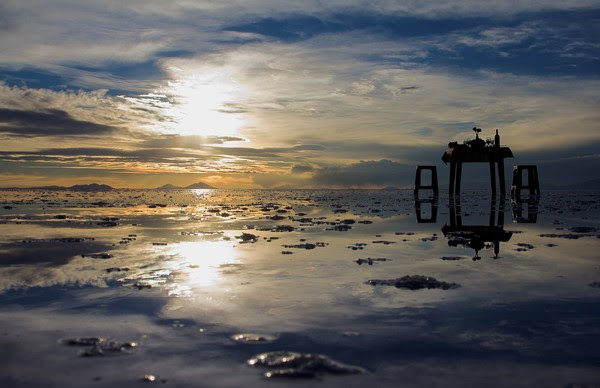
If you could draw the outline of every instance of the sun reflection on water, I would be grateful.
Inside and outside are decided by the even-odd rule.
[[[213,287],[221,282],[223,273],[220,267],[239,263],[234,243],[230,241],[219,240],[215,241],[211,241],[183,242],[169,247],[169,254],[173,257],[171,277],[171,281],[168,286],[170,296],[192,296],[195,290]]]

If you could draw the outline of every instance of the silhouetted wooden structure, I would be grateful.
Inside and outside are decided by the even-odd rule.
[[[519,196],[512,196],[512,218],[513,222],[518,223],[536,223],[538,214],[539,204],[539,197],[535,196],[530,196],[526,199],[523,199]],[[527,210],[525,212],[525,205]],[[523,215],[526,214],[526,217]]]
[[[437,170],[436,166],[430,166],[432,165],[427,166],[419,165],[416,169],[415,184],[414,193],[415,199],[417,199],[419,190],[426,189],[434,190],[433,191],[434,196],[437,197],[439,193],[438,187]],[[431,185],[422,185],[422,172],[425,170],[431,170]]]
[[[540,196],[540,191],[538,174],[536,165],[516,165],[513,169],[513,173],[511,191],[511,196],[515,197],[519,197],[521,193],[521,190],[529,190],[529,196]],[[527,170],[527,185],[523,185],[523,172]]]
[[[509,147],[504,147],[500,145],[500,137],[497,129],[493,145],[479,138],[477,133],[482,130],[478,128],[472,128],[476,133],[476,138],[462,144],[455,142],[449,143],[449,147],[442,157],[442,161],[446,164],[450,163],[449,190],[449,196],[460,195],[460,191],[462,176],[462,167],[463,163],[489,163],[491,183],[492,195],[496,196],[496,165],[497,165],[500,190],[500,195],[505,196],[505,187],[504,158],[514,157]]]
[[[478,255],[479,250],[485,248],[487,243],[493,243],[495,256],[498,256],[500,248],[500,242],[508,242],[512,236],[513,232],[505,231],[503,227],[504,225],[504,219],[505,205],[504,198],[500,198],[497,208],[495,199],[491,200],[490,206],[489,225],[463,225],[462,220],[462,214],[460,202],[460,198],[457,197],[449,202],[450,215],[450,225],[445,224],[442,230],[443,234],[447,237],[449,246],[456,246],[460,245],[474,249],[476,253],[473,259],[476,260],[481,259]],[[496,220],[496,208],[498,216]]]
[[[437,219],[438,205],[438,197],[434,196],[433,198],[423,199],[418,198],[417,194],[415,194],[415,211],[417,223],[436,223]],[[424,215],[426,213],[427,207],[422,205],[430,205],[431,212],[429,218]]]

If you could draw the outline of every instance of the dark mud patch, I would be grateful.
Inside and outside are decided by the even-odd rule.
[[[374,244],[378,244],[389,245],[397,243],[393,241],[381,240],[376,240],[371,242]]]
[[[250,233],[242,233],[242,234],[238,236],[234,236],[238,239],[241,240],[241,243],[254,243],[258,240],[258,236],[255,235]]]
[[[278,225],[270,229],[272,232],[276,232],[280,233],[285,232],[291,232],[295,230],[295,229],[293,226],[289,225]]]
[[[424,289],[442,289],[444,290],[460,288],[460,285],[456,283],[450,283],[438,280],[430,276],[414,275],[408,275],[400,278],[383,280],[376,279],[367,281],[367,284],[375,286],[380,285],[391,286],[413,290]]]
[[[297,249],[303,249],[310,250],[314,249],[318,247],[324,247],[329,244],[322,242],[317,242],[313,243],[306,243],[287,245],[283,245],[284,248],[288,248],[288,249],[292,248]]]
[[[377,262],[384,262],[389,260],[386,258],[368,258],[364,259],[360,258],[354,261],[359,265],[365,264],[370,265],[372,265]]]
[[[117,222],[113,221],[100,221],[95,224],[102,227],[115,227],[119,225]]]
[[[304,353],[300,353],[284,351],[278,351],[259,354],[247,360],[247,365],[270,368],[268,371],[264,372],[264,376],[268,378],[284,377],[291,378],[316,378],[328,374],[339,375],[358,374],[365,373],[365,369],[360,367],[341,363],[321,354]]]
[[[365,243],[356,243],[346,247],[349,249],[356,250],[363,250],[365,246],[369,245]]]
[[[570,232],[577,233],[594,233],[600,230],[600,228],[592,227],[579,226],[577,227],[572,227],[568,229]]]
[[[109,259],[113,257],[114,256],[108,253],[104,252],[102,253],[84,254],[83,254],[80,256],[86,258],[101,259]]]
[[[352,227],[352,226],[345,224],[337,224],[339,225],[335,225],[331,228],[326,228],[326,230],[331,231],[341,231],[339,232],[347,231],[353,228]]]
[[[267,343],[275,341],[277,337],[270,335],[266,334],[246,333],[240,333],[231,336],[231,339],[237,342],[244,343],[258,344],[259,343]]]
[[[96,239],[92,237],[68,237],[66,238],[41,239],[26,239],[22,240],[22,244],[43,243],[79,243],[93,241]]]
[[[578,239],[584,237],[592,237],[595,235],[587,234],[576,234],[572,233],[566,234],[546,233],[548,234],[540,234],[539,237],[554,238],[574,239]]]
[[[443,256],[442,255],[441,260],[448,261],[456,261],[464,259],[466,257],[456,256]]]
[[[108,273],[117,272],[125,272],[130,270],[129,268],[125,267],[109,267],[111,268],[107,268],[104,270]]]
[[[79,354],[80,357],[91,357],[124,354],[129,354],[132,349],[138,347],[138,343],[130,341],[129,342],[109,341],[101,337],[81,337],[77,338],[69,338],[61,340],[60,342],[67,346],[88,347],[82,350]]]
[[[519,243],[518,242],[517,247],[515,250],[521,252],[525,252],[534,249],[534,247],[532,244],[524,243]]]
[[[131,286],[138,289],[138,290],[147,289],[151,289],[152,287],[152,285],[147,283],[139,282],[137,282],[131,285]]]

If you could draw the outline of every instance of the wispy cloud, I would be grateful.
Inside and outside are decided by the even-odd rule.
[[[521,155],[570,149],[573,155],[587,145],[599,142],[598,121],[600,48],[597,23],[600,12],[596,1],[550,0],[537,2],[423,1],[340,1],[222,2],[174,0],[167,8],[159,0],[115,2],[60,0],[48,5],[26,0],[0,5],[0,128],[2,169],[13,176],[26,176],[42,165],[55,179],[62,170],[90,169],[116,181],[129,171],[144,174],[160,173],[202,176],[247,187],[284,185],[319,186],[331,181],[337,185],[393,185],[380,171],[392,171],[393,181],[409,181],[415,162],[437,160],[447,141],[464,139],[473,125],[484,127],[484,137],[499,127],[503,141]]]

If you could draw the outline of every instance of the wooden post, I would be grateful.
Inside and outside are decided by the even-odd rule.
[[[414,196],[417,197],[418,195],[418,191],[421,187],[421,166],[417,166],[416,170],[415,181],[414,192]]]
[[[490,161],[489,165],[490,169],[491,188],[492,192],[492,197],[495,197],[496,195],[496,173],[495,175],[496,166],[494,161]]]
[[[439,194],[438,184],[437,169],[435,166],[432,166],[431,171],[432,169],[432,177],[431,175],[432,183],[432,189],[435,197],[437,197]]]
[[[451,160],[450,165],[449,184],[449,195],[450,197],[454,196],[455,175],[456,173],[456,162]]]
[[[459,161],[457,164],[456,173],[456,177],[455,194],[456,196],[460,196],[461,183],[462,173],[462,165],[463,163]]]
[[[456,226],[458,227],[462,227],[462,214],[461,205],[460,196],[458,196],[455,198],[454,205],[455,203],[456,221]]]
[[[503,227],[504,223],[505,214],[505,201],[504,197],[501,197],[499,201],[498,208],[498,217],[497,226],[502,227]]]
[[[498,160],[498,168],[499,178],[500,192],[502,197],[505,197],[505,181],[504,166],[504,162],[503,157],[499,157]]]

